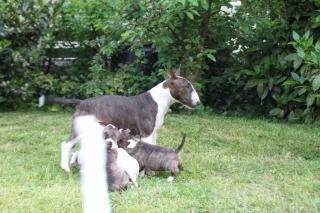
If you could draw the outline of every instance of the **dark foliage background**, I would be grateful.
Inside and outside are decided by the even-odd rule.
[[[224,0],[143,0],[139,1],[127,0],[97,0],[23,1],[5,0],[0,2],[0,102],[3,107],[14,108],[20,106],[34,105],[36,98],[41,94],[83,98],[106,94],[115,94],[134,95],[147,90],[165,77],[164,69],[181,67],[183,75],[192,80],[199,93],[205,106],[200,110],[211,109],[227,112],[236,112],[266,116],[296,121],[312,122],[319,119],[320,93],[320,43],[319,39],[320,15],[320,0],[273,0],[269,1],[255,0],[230,1]]]

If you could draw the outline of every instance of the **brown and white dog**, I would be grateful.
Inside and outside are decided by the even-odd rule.
[[[76,104],[76,110],[73,116],[73,120],[79,116],[86,115],[94,115],[100,121],[104,123],[112,124],[119,128],[125,129],[127,128],[131,130],[133,134],[140,135],[142,141],[152,144],[156,144],[156,138],[157,132],[163,123],[164,117],[168,109],[173,103],[178,102],[189,108],[194,108],[201,103],[198,95],[191,82],[170,70],[167,73],[168,79],[158,84],[147,92],[134,96],[112,96],[108,95],[90,98],[85,100],[53,98],[46,100],[44,96],[39,98],[39,106],[41,106],[45,103]],[[74,125],[72,125],[71,134],[67,141],[62,142],[61,147],[61,159],[60,166],[64,171],[69,172],[70,170],[69,166],[70,156],[73,147],[78,142],[80,138],[74,130]]]
[[[129,140],[125,143],[119,144],[121,146],[133,157],[138,161],[141,170],[143,169],[155,171],[170,171],[173,176],[177,176],[182,168],[182,164],[179,152],[180,153],[185,143],[186,134],[183,134],[182,141],[180,145],[175,149],[167,148],[156,145],[150,144],[140,141],[138,142],[134,140]],[[169,177],[167,181],[171,181],[174,179]]]

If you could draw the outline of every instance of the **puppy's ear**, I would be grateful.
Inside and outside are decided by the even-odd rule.
[[[113,129],[117,128],[113,125],[111,124],[109,124],[105,126],[107,127],[105,128]]]

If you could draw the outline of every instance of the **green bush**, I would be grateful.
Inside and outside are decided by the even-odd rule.
[[[233,7],[234,2],[226,0],[217,1],[209,0],[148,0],[138,1],[110,0],[18,1],[8,0],[0,3],[0,104],[10,107],[34,102],[39,94],[47,94],[68,97],[84,98],[106,94],[134,95],[146,91],[165,78],[164,69],[181,66],[182,74],[192,81],[198,91],[205,106],[199,108],[198,113],[211,112],[207,107],[217,110],[271,117],[293,121],[311,122],[318,119],[320,101],[319,52],[320,21],[319,2],[314,0],[256,1],[241,1],[241,5]],[[62,67],[51,67],[43,63],[59,57],[73,57],[77,58],[71,65]],[[54,48],[58,41],[77,42],[80,46],[76,48],[65,49]],[[150,61],[144,49],[147,45],[154,51],[154,60]],[[131,59],[121,58],[121,54],[131,54]],[[142,68],[147,66],[153,71],[144,72]],[[119,62],[114,60],[120,56]]]

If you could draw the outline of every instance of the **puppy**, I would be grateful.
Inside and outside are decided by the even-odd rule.
[[[182,168],[180,156],[179,154],[183,147],[185,143],[186,134],[183,134],[182,141],[180,145],[176,149],[172,149],[150,144],[140,141],[138,142],[131,139],[127,141],[127,144],[122,144],[127,152],[139,162],[140,170],[144,169],[148,169],[154,171],[170,171],[173,176],[177,176]],[[169,177],[167,181],[172,181],[174,177]]]
[[[108,179],[107,177],[109,191],[120,191],[126,189],[130,181],[129,179],[129,175],[119,166],[118,165],[117,160],[119,155],[116,149],[112,149],[110,143],[108,144],[107,153],[107,169]]]
[[[107,155],[107,163],[106,165],[107,175],[108,191],[112,192],[115,191],[120,191],[126,189],[129,183],[130,183],[129,176],[120,166],[119,167],[117,162],[118,156],[118,150],[112,148],[113,144],[109,142],[108,141],[106,149]],[[81,157],[81,153],[77,152],[74,152],[71,159],[71,164],[81,165],[82,160]]]
[[[132,138],[130,134],[130,130],[128,129],[125,130],[121,129],[120,130],[114,126],[109,124],[104,128],[104,132],[106,139],[107,137],[106,141],[110,142],[112,145],[112,149],[118,150],[117,151],[118,155],[116,163],[121,168],[127,173],[130,179],[136,188],[137,186],[138,188],[137,178],[139,174],[139,165],[137,160],[131,156],[122,148],[118,148],[117,142],[118,143],[122,144],[122,141],[126,141],[131,138]]]

